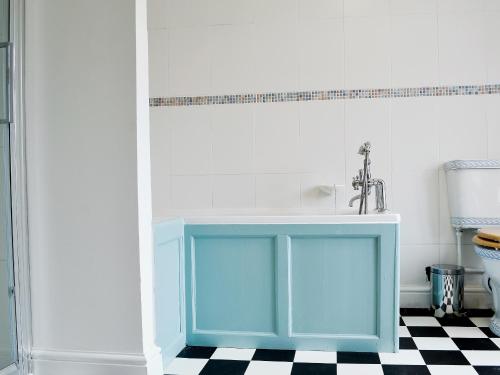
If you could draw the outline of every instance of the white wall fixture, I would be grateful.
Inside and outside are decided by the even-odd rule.
[[[152,282],[152,246],[149,156],[149,115],[148,108],[146,0],[81,1],[63,2],[55,0],[26,0],[26,121],[29,217],[32,282],[33,335],[33,366],[35,375],[84,374],[109,375],[163,375],[160,352],[154,342],[154,316]]]

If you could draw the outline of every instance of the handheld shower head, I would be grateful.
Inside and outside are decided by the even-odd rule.
[[[371,147],[371,143],[370,142],[366,142],[362,144],[359,149],[358,154],[363,155],[368,155],[370,152]]]

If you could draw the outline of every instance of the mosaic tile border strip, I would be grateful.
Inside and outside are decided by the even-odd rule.
[[[364,99],[387,98],[421,97],[440,96],[464,96],[479,95],[500,94],[500,84],[487,84],[483,85],[434,86],[426,87],[395,88],[377,89],[348,89],[303,91],[268,93],[246,94],[236,94],[205,96],[165,97],[150,98],[150,107],[173,106],[187,106],[208,105],[233,104],[269,103],[326,100]]]

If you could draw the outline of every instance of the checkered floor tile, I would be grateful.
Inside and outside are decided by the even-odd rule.
[[[488,329],[489,317],[493,313],[489,310],[469,310],[466,317],[434,318],[428,309],[401,309],[400,330],[400,353],[362,353],[280,350],[220,348],[206,347],[186,347],[171,364],[167,370],[167,375],[296,375],[369,374],[410,375],[429,374],[446,375],[477,374],[481,375],[500,374],[500,340]]]

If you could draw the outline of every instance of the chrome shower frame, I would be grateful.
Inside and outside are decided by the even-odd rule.
[[[0,375],[6,374],[27,375],[32,373],[31,357],[32,345],[32,327],[30,265],[28,239],[28,218],[27,195],[25,128],[24,95],[24,74],[25,4],[24,0],[10,0],[10,36],[9,59],[10,99],[9,104],[10,144],[11,201],[12,223],[13,261],[14,271],[14,286],[12,291],[15,296],[17,342],[18,359],[16,364],[0,371]]]

